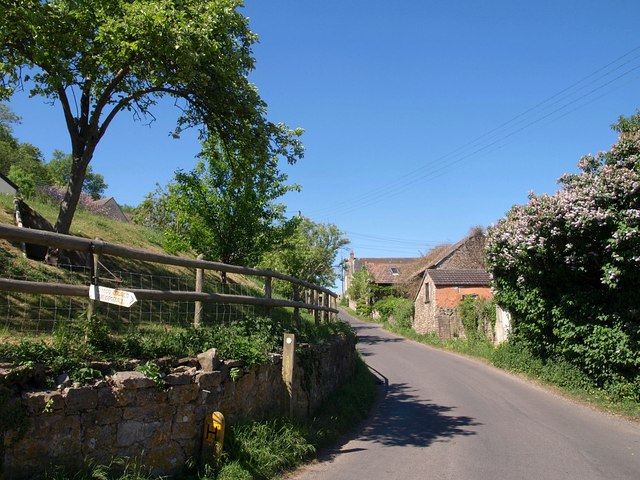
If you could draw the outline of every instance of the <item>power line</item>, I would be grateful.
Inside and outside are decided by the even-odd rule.
[[[339,210],[343,213],[348,213],[380,202],[398,194],[409,186],[423,180],[440,177],[452,166],[457,164],[504,141],[526,129],[548,118],[639,69],[640,65],[636,65],[617,76],[603,83],[546,114],[537,113],[538,117],[528,121],[525,117],[530,113],[540,109],[544,105],[549,104],[546,109],[558,104],[591,85],[604,79],[614,72],[631,63],[640,56],[637,55],[612,69],[608,69],[640,49],[639,45],[626,53],[539,103],[483,134],[442,156],[428,162],[424,165],[401,176],[379,188],[374,188],[371,192],[360,195],[351,200],[345,200],[317,211],[319,213]],[[571,93],[566,93],[607,69],[607,71]],[[421,175],[417,175],[431,165],[436,167]],[[528,122],[522,126],[510,132],[508,130],[524,123]],[[556,118],[562,118],[571,112],[566,112]],[[463,151],[476,148],[470,152],[462,155]],[[455,157],[449,161],[444,161],[451,157]],[[570,110],[574,111],[583,105]],[[548,103],[557,98],[556,102]],[[494,135],[503,130],[507,131]]]

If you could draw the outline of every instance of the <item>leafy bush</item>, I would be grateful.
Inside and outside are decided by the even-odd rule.
[[[407,328],[411,328],[414,312],[414,303],[408,299],[396,297],[386,297],[378,301],[373,306],[373,310],[379,312],[382,321],[388,321],[396,324],[401,327]]]
[[[579,165],[582,173],[563,176],[559,181],[561,188],[556,194],[539,196],[531,194],[527,205],[514,206],[498,224],[489,230],[487,249],[488,264],[494,275],[498,301],[513,314],[512,342],[542,360],[563,360],[577,367],[601,387],[606,386],[612,378],[622,378],[624,384],[634,384],[640,365],[640,337],[638,296],[631,293],[640,290],[640,124],[640,113],[628,119],[622,118],[614,128],[620,132],[619,140],[610,151],[581,159]]]
[[[481,298],[476,298],[466,295],[458,305],[457,310],[463,324],[465,330],[465,334],[468,339],[493,338],[493,329],[496,319],[496,309],[494,301]]]

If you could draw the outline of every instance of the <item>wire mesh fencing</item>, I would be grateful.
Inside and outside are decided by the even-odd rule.
[[[72,258],[66,265],[51,266],[17,257],[0,247],[0,326],[5,334],[54,332],[58,326],[96,314],[115,328],[149,325],[205,325],[215,323],[226,323],[249,316],[270,316],[274,308],[292,309],[292,322],[299,323],[301,308],[314,312],[317,323],[322,320],[329,321],[338,311],[335,305],[336,295],[327,289],[282,273],[214,262],[159,253],[96,240],[0,224],[0,240],[7,242],[33,243],[56,253],[55,258]],[[287,298],[273,298],[273,281],[290,285],[291,295]],[[120,305],[126,302],[113,301],[119,288],[120,299],[137,297],[138,301],[127,307]],[[110,292],[99,302],[96,294],[103,286]],[[95,300],[88,298],[92,293]]]
[[[59,324],[81,319],[86,314],[90,299],[86,298],[55,295],[0,291],[0,324],[5,332],[16,332],[34,334],[53,332]],[[101,302],[95,313],[111,324],[125,327],[134,328],[145,325],[171,325],[188,326],[193,323],[195,311],[195,302],[188,301],[139,300],[130,307]],[[111,288],[159,290],[169,292],[192,292],[195,286],[195,278],[186,274],[163,274],[115,270],[106,270],[101,273],[100,284]],[[204,303],[202,310],[202,324],[227,323],[250,316],[264,315],[265,309],[251,305],[241,305],[218,303]],[[256,294],[255,289],[239,283],[222,283],[217,276],[210,274],[205,276],[203,292],[251,296]],[[58,265],[58,269],[62,272],[65,283],[77,285],[90,285],[92,274],[90,267],[73,265]],[[31,280],[30,275],[12,276],[13,280]]]

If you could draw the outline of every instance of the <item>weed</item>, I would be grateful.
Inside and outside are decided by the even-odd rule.
[[[147,362],[143,364],[136,367],[135,371],[142,373],[147,377],[153,380],[156,386],[160,388],[164,386],[163,375],[158,365],[152,362]]]
[[[314,452],[315,448],[309,441],[304,427],[296,424],[287,419],[276,419],[264,422],[255,422],[237,425],[231,428],[231,434],[225,445],[231,458],[238,459],[243,468],[254,477],[263,478],[269,478],[281,471],[298,463],[309,454]]]
[[[53,398],[49,398],[46,402],[44,407],[42,413],[52,413],[53,411],[53,405],[54,401]]]
[[[71,371],[70,377],[73,382],[81,385],[85,385],[93,383],[97,379],[103,378],[103,374],[98,370],[92,368],[86,367],[82,367]]]
[[[233,367],[232,369],[231,367],[229,374],[232,381],[235,382],[240,378],[241,374],[241,369],[237,367]]]

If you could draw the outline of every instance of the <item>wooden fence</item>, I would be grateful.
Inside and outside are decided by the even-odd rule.
[[[121,289],[121,291],[131,292],[140,300],[195,302],[194,326],[199,326],[201,319],[201,303],[215,303],[260,306],[269,309],[275,307],[289,307],[294,309],[294,320],[298,325],[300,321],[299,309],[306,309],[314,312],[316,322],[333,320],[338,312],[336,305],[336,294],[327,289],[282,273],[221,263],[157,253],[106,242],[98,239],[94,240],[51,232],[22,228],[0,223],[0,238],[12,242],[32,244],[69,251],[88,253],[92,255],[91,268],[91,285],[99,285],[100,281],[99,271],[100,257],[104,255],[161,264],[196,269],[195,291],[174,291],[143,289]],[[264,296],[259,297],[242,295],[203,292],[203,273],[206,270],[265,278]],[[19,280],[0,277],[0,291],[4,291],[89,298],[90,285],[75,285]],[[289,300],[272,298],[272,278],[292,283],[293,299]],[[90,301],[89,307],[90,313],[97,305]]]

